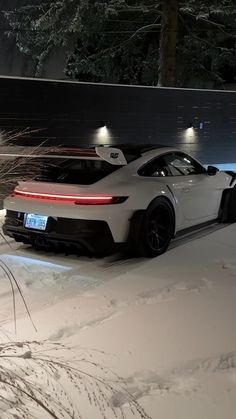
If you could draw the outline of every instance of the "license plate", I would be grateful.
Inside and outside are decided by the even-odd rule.
[[[27,214],[26,213],[25,218],[24,226],[27,228],[41,230],[45,230],[47,225],[48,216],[41,215],[35,214]]]

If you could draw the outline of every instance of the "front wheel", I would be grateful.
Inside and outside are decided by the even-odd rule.
[[[236,186],[231,189],[225,190],[224,195],[223,205],[222,208],[220,219],[221,222],[232,223],[236,222]]]
[[[166,198],[159,197],[152,202],[146,211],[134,219],[134,224],[132,227],[135,234],[133,235],[131,245],[135,253],[147,257],[155,257],[165,252],[174,234],[175,226],[175,219],[173,207]]]

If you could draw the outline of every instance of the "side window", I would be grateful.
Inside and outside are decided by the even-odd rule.
[[[207,173],[204,167],[192,158],[189,156],[182,153],[174,152],[176,153],[171,153],[167,154],[163,157],[173,177],[174,176],[178,176],[191,175]]]
[[[164,157],[159,157],[157,158],[152,160],[142,168],[140,169],[138,173],[140,176],[155,177],[159,177],[172,176],[171,172],[166,161],[162,158]]]

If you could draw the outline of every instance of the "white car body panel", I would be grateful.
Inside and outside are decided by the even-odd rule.
[[[218,173],[214,176],[200,175],[185,176],[181,176],[175,181],[168,177],[168,184],[178,202],[178,204],[181,208],[183,213],[183,224],[182,228],[188,227],[196,223],[198,224],[213,218],[217,218],[223,190],[229,185],[229,178],[222,173]]]
[[[167,198],[173,206],[175,214],[175,232],[217,218],[223,191],[228,188],[234,186],[235,182],[230,186],[231,177],[223,172],[218,172],[213,176],[203,174],[184,176],[151,177],[139,176],[138,171],[141,167],[154,158],[173,151],[178,153],[179,150],[164,147],[145,152],[142,156],[95,183],[91,185],[75,185],[59,183],[37,182],[20,182],[18,188],[24,191],[53,194],[80,195],[99,195],[106,194],[114,196],[128,196],[129,198],[123,203],[111,205],[78,205],[68,202],[58,202],[14,196],[7,197],[4,201],[4,208],[8,210],[59,217],[88,220],[99,220],[106,221],[111,231],[114,240],[117,244],[126,241],[128,236],[131,216],[138,210],[146,210],[154,199],[161,196]]]

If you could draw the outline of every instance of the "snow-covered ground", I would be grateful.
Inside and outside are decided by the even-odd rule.
[[[10,241],[11,248],[2,238],[0,244],[0,266],[9,266],[21,288],[37,331],[33,328],[18,291],[16,295],[17,340],[59,342],[73,349],[73,357],[83,351],[92,358],[92,364],[103,366],[109,371],[125,378],[125,385],[113,395],[111,402],[115,408],[121,407],[127,418],[140,418],[137,412],[133,414],[127,407],[128,394],[138,401],[152,419],[235,419],[236,412],[236,225],[218,227],[184,241],[177,242],[163,255],[152,260],[144,259],[125,260],[114,257],[102,259],[39,253]],[[16,340],[11,289],[8,278],[3,269],[0,273],[0,341]],[[99,419],[104,417],[100,411],[84,400],[82,405],[84,419]],[[113,418],[112,413],[107,418]]]

